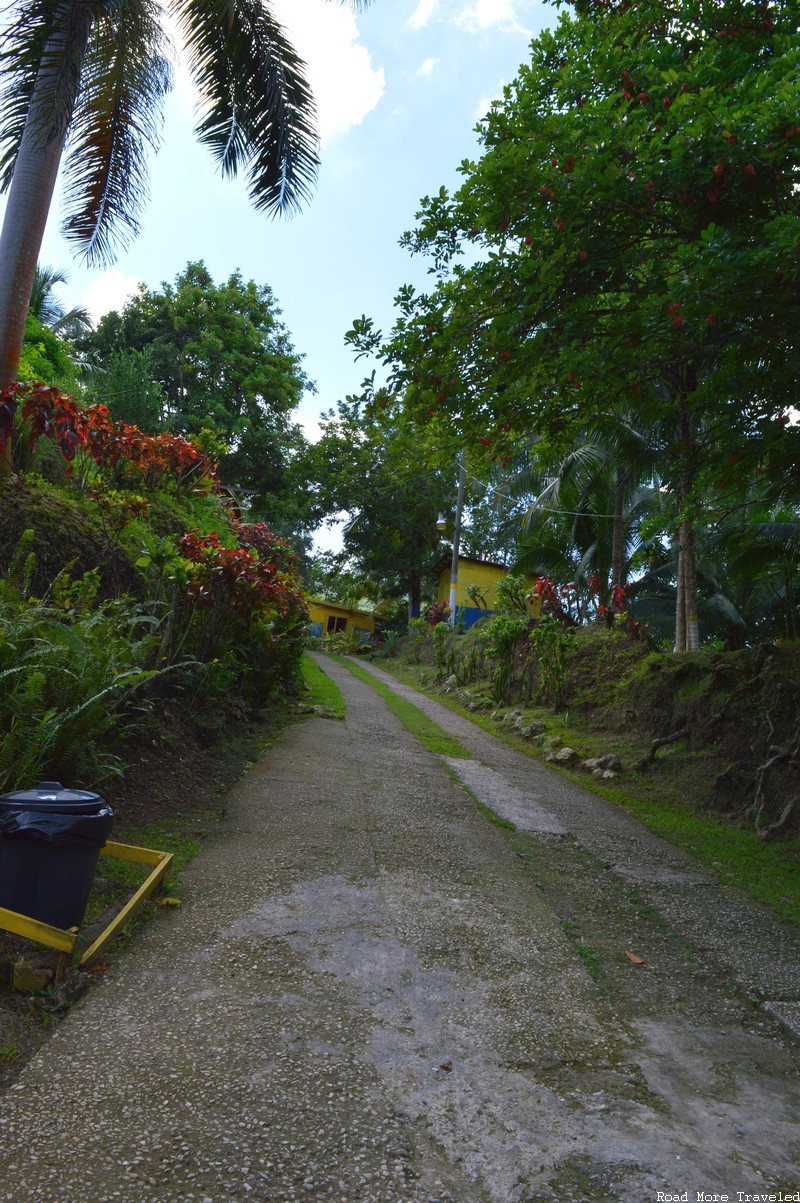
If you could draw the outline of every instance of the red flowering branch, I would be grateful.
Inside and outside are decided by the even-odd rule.
[[[532,602],[541,599],[541,612],[550,615],[563,621],[568,621],[571,617],[563,602],[568,599],[571,586],[559,586],[549,577],[539,577],[536,582],[532,591],[528,596],[528,601]]]
[[[73,460],[79,451],[84,451],[102,468],[114,469],[120,464],[140,477],[174,477],[178,484],[185,485],[192,479],[203,482],[209,492],[217,487],[215,468],[193,444],[182,436],[166,433],[153,436],[141,432],[138,427],[114,420],[106,406],[99,404],[82,407],[71,397],[37,382],[13,385],[0,392],[0,453],[4,450],[10,435],[14,417],[21,403],[20,416],[30,423],[29,440],[32,447],[44,436],[56,442],[67,461]]]
[[[443,622],[447,621],[450,616],[451,612],[449,605],[446,601],[437,601],[430,606],[425,615],[425,620],[430,627],[434,627]]]
[[[197,601],[210,604],[222,594],[226,596],[233,614],[247,622],[275,612],[285,619],[292,611],[306,611],[305,599],[294,578],[285,573],[276,559],[263,559],[244,547],[232,548],[224,547],[216,534],[201,535],[196,531],[189,531],[180,539],[178,545],[182,555],[198,568],[189,587],[189,593]],[[276,548],[284,543],[264,526],[258,537],[265,543],[270,536],[275,542]]]

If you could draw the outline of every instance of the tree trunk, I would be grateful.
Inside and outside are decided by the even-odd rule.
[[[63,28],[51,35],[34,89],[9,191],[0,240],[0,390],[16,381],[34,276],[63,150],[79,87],[81,69],[91,26],[91,16],[87,6],[73,3],[65,16]],[[11,472],[11,441],[9,430],[0,461],[0,477]]]
[[[681,533],[682,553],[684,557],[684,589],[686,637],[686,650],[690,652],[698,651],[700,641],[697,608],[696,562],[694,544],[694,533],[692,520],[687,518],[682,525]]]
[[[621,586],[625,584],[625,550],[626,544],[624,524],[624,501],[627,482],[627,471],[622,467],[617,467],[615,483],[612,544],[611,587]]]
[[[457,499],[454,522],[449,599],[450,614],[449,625],[455,629],[457,613],[457,601],[458,569],[460,550],[460,539],[462,514],[466,481],[466,473],[464,463],[464,451],[458,453],[457,460],[458,477],[457,488]]]
[[[693,523],[691,517],[683,516],[679,532],[679,543],[678,586],[676,604],[676,628],[675,651],[698,651],[700,641],[697,605],[696,567]],[[691,456],[693,441],[690,418],[686,410],[681,407],[678,413],[678,432],[684,463],[679,501],[683,506],[690,496],[694,478]]]
[[[678,546],[677,579],[676,614],[676,623],[674,652],[679,653],[686,650],[686,612],[685,589],[685,561],[682,547],[679,541]]]

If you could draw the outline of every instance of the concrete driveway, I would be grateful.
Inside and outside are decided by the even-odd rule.
[[[345,724],[316,718],[288,731],[232,791],[227,816],[182,880],[183,908],[158,913],[0,1101],[0,1198],[17,1203],[224,1203],[337,1200],[341,1203],[518,1203],[617,1200],[635,1203],[726,1193],[740,1203],[751,1193],[800,1191],[800,1082],[797,1044],[751,998],[756,986],[739,976],[741,965],[773,956],[771,989],[778,1006],[796,1003],[797,941],[769,913],[722,888],[708,873],[599,801],[433,703],[414,698],[456,733],[473,758],[447,764],[418,745],[370,687],[323,659],[348,702]],[[526,843],[518,846],[479,812],[473,794],[513,808]]]

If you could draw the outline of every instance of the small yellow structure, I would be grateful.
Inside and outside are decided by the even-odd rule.
[[[324,601],[314,601],[309,603],[310,633],[312,637],[319,638],[341,632],[360,636],[365,643],[375,634],[375,617],[372,613]]]
[[[456,595],[456,620],[467,629],[481,618],[490,616],[496,612],[497,601],[496,586],[509,572],[508,568],[499,564],[459,556]],[[451,564],[449,559],[440,563],[437,569],[438,579],[437,600],[449,604]],[[478,607],[466,591],[474,585],[479,592],[482,605]],[[526,579],[532,591],[538,578],[534,576],[527,576]],[[530,613],[534,615],[536,607],[530,606]]]

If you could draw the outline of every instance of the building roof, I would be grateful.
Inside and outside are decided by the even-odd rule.
[[[340,603],[327,601],[320,599],[309,599],[308,603],[309,608],[318,607],[323,607],[326,609],[339,611],[343,614],[358,615],[370,618],[375,618],[374,612],[346,606]]]
[[[483,567],[495,568],[504,572],[510,572],[509,566],[496,562],[478,559],[472,557],[459,555],[458,560],[458,564],[470,564],[479,565]],[[446,570],[450,570],[452,563],[452,556],[448,556],[442,558],[433,569],[433,573],[437,575]]]

